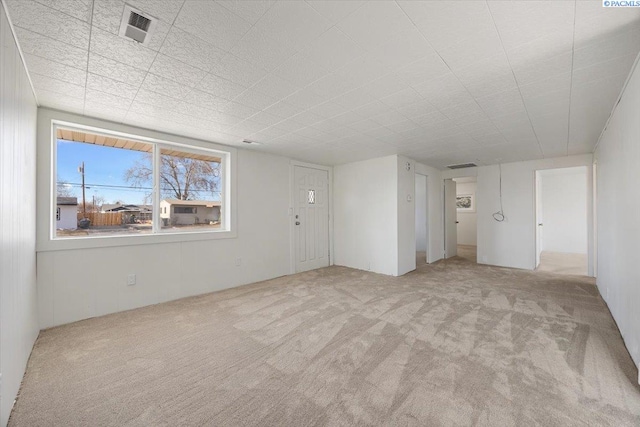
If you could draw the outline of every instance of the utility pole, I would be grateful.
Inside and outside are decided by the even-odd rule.
[[[82,189],[83,209],[83,217],[86,218],[86,208],[85,187],[85,167],[84,160],[81,165],[78,169],[78,170],[81,174],[82,178]]]

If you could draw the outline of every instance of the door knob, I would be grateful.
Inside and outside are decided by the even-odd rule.
[[[295,225],[300,225],[300,223],[301,222],[297,221],[296,220]]]

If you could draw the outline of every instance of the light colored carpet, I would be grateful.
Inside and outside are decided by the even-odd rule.
[[[10,426],[225,426],[278,425],[294,426],[407,425],[567,426],[590,425],[635,426],[640,425],[640,395],[635,368],[612,319],[591,279],[482,266],[456,257],[396,278],[340,267],[331,267],[211,294],[74,323],[42,332],[36,343]]]
[[[426,252],[422,251],[417,251],[416,254],[416,267],[419,268],[427,264],[426,259]]]
[[[545,251],[541,251],[540,262],[537,270],[558,274],[579,275],[588,275],[588,260],[586,254],[564,253]]]
[[[465,259],[473,263],[477,263],[477,246],[473,245],[457,245],[457,256]]]

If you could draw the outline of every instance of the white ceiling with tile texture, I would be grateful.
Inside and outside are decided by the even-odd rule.
[[[225,1],[129,0],[128,4],[159,19],[148,47],[117,36],[125,4],[124,0],[5,0],[41,106],[231,145],[241,145],[244,138],[261,142],[248,147],[316,163],[335,164],[398,153],[440,168],[449,164],[473,161],[481,164],[591,153],[640,49],[640,8],[603,8],[602,1]]]

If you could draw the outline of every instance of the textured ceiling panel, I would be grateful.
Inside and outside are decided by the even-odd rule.
[[[636,8],[604,8],[601,1],[297,1],[131,0],[126,3],[157,19],[149,44],[144,46],[117,36],[125,5],[124,0],[6,0],[40,105],[239,147],[245,138],[262,142],[252,148],[317,163],[336,164],[397,153],[440,168],[452,163],[473,162],[481,164],[585,153],[592,151],[640,48],[640,10]]]

